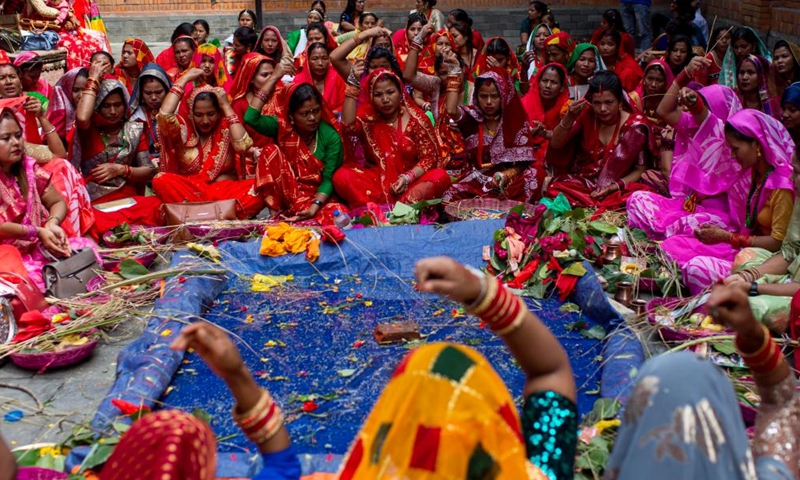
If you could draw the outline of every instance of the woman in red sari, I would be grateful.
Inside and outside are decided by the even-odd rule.
[[[235,113],[240,119],[244,119],[250,104],[254,99],[256,94],[265,88],[276,67],[276,62],[269,57],[258,53],[250,53],[245,56],[235,78],[229,94],[232,100],[231,105]],[[257,131],[249,124],[245,122],[244,127],[253,142],[253,146],[245,163],[245,178],[254,178],[256,173],[255,169],[257,160],[262,154],[264,149],[275,148],[275,142],[271,137],[263,135]],[[273,96],[269,101],[264,104],[261,111],[261,115],[276,115],[277,109]],[[275,89],[283,88],[283,83],[279,80]],[[285,67],[292,64],[281,63]]]
[[[413,13],[409,15],[406,28],[395,33],[392,38],[396,57],[402,68],[410,50],[412,42],[427,24],[428,20],[422,15],[417,13]]]
[[[229,103],[226,92],[222,88],[205,85],[195,88],[187,98],[188,116],[174,114],[184,94],[185,85],[202,77],[205,73],[200,69],[191,69],[182,76],[170,90],[157,117],[158,124],[162,139],[160,172],[153,180],[153,190],[162,201],[169,203],[214,201],[237,199],[242,210],[238,212],[241,219],[252,216],[260,211],[263,204],[255,189],[253,180],[245,180],[246,169],[239,157],[252,148],[252,141]]]
[[[529,122],[532,127],[534,155],[536,160],[539,164],[544,164],[547,157],[548,148],[553,131],[558,125],[568,110],[570,104],[566,70],[560,63],[551,63],[544,66],[532,80],[530,90],[522,99],[522,104],[525,110]]]
[[[643,77],[643,73],[641,68],[634,58],[626,53],[620,48],[621,42],[621,34],[616,30],[606,30],[600,36],[597,46],[603,61],[608,71],[614,72],[619,78],[625,91],[630,92],[634,91],[640,83]]]
[[[448,58],[447,63],[450,68],[447,86],[447,110],[464,137],[468,155],[469,168],[462,174],[461,179],[444,194],[443,200],[449,202],[478,197],[488,197],[533,202],[540,198],[544,172],[540,164],[534,161],[533,142],[525,112],[520,100],[504,71],[498,70],[489,70],[476,79],[473,104],[469,106],[459,106],[460,66]]]
[[[150,157],[147,140],[143,133],[144,127],[141,122],[129,120],[129,97],[126,89],[117,79],[99,80],[101,67],[94,65],[91,70],[77,107],[75,139],[73,149],[73,161],[78,163],[86,181],[90,197],[94,206],[121,199],[132,199],[135,205],[113,212],[104,212],[95,208],[95,235],[99,236],[122,223],[156,226],[162,224],[158,211],[161,203],[156,197],[144,197],[146,183],[152,179],[156,171]]]
[[[171,81],[175,82],[178,78],[188,70],[192,61],[194,53],[198,46],[190,35],[180,35],[173,43],[172,47],[173,57],[171,62],[159,63],[166,71]]]
[[[344,166],[338,169],[333,179],[335,190],[346,202],[351,209],[370,203],[392,203],[398,200],[409,205],[424,200],[440,198],[451,182],[449,175],[442,167],[436,134],[430,121],[404,93],[402,80],[390,70],[378,69],[371,72],[364,83],[370,100],[358,108],[357,104],[361,88],[358,69],[355,65],[349,78],[342,118],[345,134],[357,136],[365,151],[365,166]]]
[[[280,148],[266,150],[258,160],[256,171],[256,186],[262,194],[266,204],[272,211],[286,216],[288,221],[315,219],[321,224],[333,224],[334,211],[343,209],[342,205],[329,201],[333,193],[333,174],[342,165],[343,153],[342,140],[336,128],[338,124],[333,113],[314,86],[309,84],[292,83],[278,92],[276,97],[277,115],[262,115],[262,108],[271,98],[277,84],[284,73],[280,65],[264,86],[254,97],[245,115],[245,122],[260,133],[276,140]]]
[[[644,116],[629,111],[620,79],[610,71],[599,72],[592,78],[586,98],[572,104],[564,118],[553,132],[550,148],[564,148],[569,142],[576,143],[576,151],[570,166],[571,173],[555,177],[547,191],[547,196],[552,198],[562,192],[573,205],[603,207],[611,209],[623,208],[626,198],[634,191],[648,188],[637,183],[648,165],[649,156],[648,141],[650,131],[647,120]]]
[[[123,44],[120,61],[115,68],[115,75],[123,85],[127,88],[129,95],[132,95],[134,86],[145,65],[155,61],[154,57],[150,50],[143,40],[132,38],[128,38]]]
[[[308,47],[307,54],[308,61],[305,67],[294,79],[294,83],[308,83],[316,86],[317,90],[322,93],[325,103],[336,112],[341,111],[344,101],[345,83],[339,75],[331,65],[328,47],[322,43],[313,43]]]

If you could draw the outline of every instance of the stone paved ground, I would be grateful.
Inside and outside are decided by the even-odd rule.
[[[41,442],[56,442],[64,439],[76,423],[90,424],[98,405],[114,381],[117,356],[120,350],[141,335],[143,322],[132,320],[121,325],[105,339],[101,341],[90,359],[74,367],[50,371],[40,374],[19,368],[10,362],[0,368],[0,418],[13,409],[25,412],[25,416],[21,421],[12,423],[0,419],[0,431],[12,447]],[[22,386],[32,391],[43,405],[43,412],[36,414],[36,402],[26,393],[6,387],[6,385]]]

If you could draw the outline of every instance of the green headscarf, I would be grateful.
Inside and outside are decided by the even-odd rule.
[[[581,43],[576,46],[566,66],[568,71],[572,72],[577,61],[582,54],[587,50],[593,50],[595,54],[596,66],[595,72],[606,69],[602,59],[596,46],[590,43]]]

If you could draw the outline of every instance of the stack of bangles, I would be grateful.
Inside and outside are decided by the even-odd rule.
[[[460,92],[462,85],[462,72],[456,73],[452,73],[452,72],[447,75],[446,90],[448,92]]]
[[[123,165],[123,166],[125,170],[122,176],[124,177],[122,178],[128,179],[131,177],[132,173],[132,167],[128,165]]]
[[[617,180],[615,183],[617,186],[619,191],[622,192],[626,189],[627,184],[624,179],[619,179],[621,180]]]
[[[692,79],[685,67],[675,79],[674,82],[677,86],[681,88],[686,87],[690,83]]]
[[[36,226],[32,225],[26,225],[20,224],[21,228],[23,229],[23,233],[21,237],[22,240],[30,241],[34,241],[38,239],[38,230]]]
[[[417,52],[421,52],[423,48],[423,44],[424,40],[420,37],[422,36],[416,36],[410,43],[409,47]]]
[[[91,77],[88,77],[83,90],[83,94],[91,94],[96,97],[99,90],[99,85],[100,87],[99,81]]]
[[[180,98],[183,98],[185,91],[184,87],[176,83],[170,88],[169,92],[175,95]]]
[[[742,350],[738,335],[736,341],[736,345],[741,355],[744,362],[754,374],[767,374],[774,370],[783,358],[783,353],[778,345],[774,340],[766,327],[762,325],[764,332],[764,340],[761,346],[754,352],[746,352]]]
[[[472,304],[466,307],[467,311],[477,316],[491,328],[497,335],[508,335],[521,327],[528,313],[528,309],[523,300],[519,297],[513,294],[495,278],[476,271],[472,272],[481,279],[481,294]]]
[[[753,247],[753,240],[751,236],[739,234],[732,233],[730,237],[730,241],[729,242],[732,247],[738,249],[749,247]]]
[[[274,401],[271,396],[266,390],[262,390],[262,394],[255,406],[250,411],[243,413],[238,413],[238,406],[234,406],[232,415],[237,424],[245,434],[249,440],[258,445],[262,445],[275,436],[280,430],[284,423],[284,417],[281,409]]]
[[[409,185],[413,183],[417,178],[417,176],[413,169],[412,169],[407,172],[403,173],[399,175],[399,178],[404,178],[406,181],[406,185]]]
[[[761,276],[761,274],[757,267],[752,267],[739,272],[738,271],[738,275],[744,279],[747,283],[751,284],[757,281]]]
[[[238,115],[234,114],[225,117],[225,119],[229,125],[241,124],[241,121]]]
[[[268,103],[270,96],[270,92],[267,90],[263,89],[258,91],[253,95],[264,103]]]
[[[360,92],[361,90],[360,85],[353,85],[348,80],[345,90],[345,96],[353,99],[358,100],[360,96]]]
[[[675,144],[675,140],[673,139],[662,138],[661,140],[660,149],[661,152],[668,151],[674,151]]]

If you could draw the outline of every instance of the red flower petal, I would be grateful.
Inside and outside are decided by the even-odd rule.
[[[316,410],[317,410],[318,406],[313,400],[312,401],[308,401],[304,403],[302,409],[306,412],[312,412]]]

